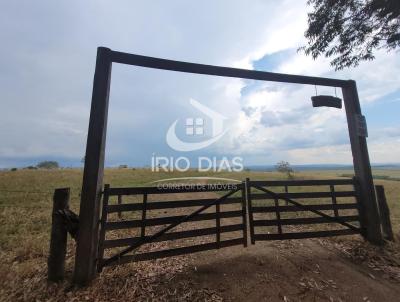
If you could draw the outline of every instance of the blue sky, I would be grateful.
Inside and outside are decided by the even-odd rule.
[[[400,112],[400,53],[379,50],[374,61],[362,63],[359,67],[336,72],[329,66],[329,60],[322,58],[314,61],[295,50],[305,43],[303,34],[306,29],[307,11],[306,1],[204,1],[195,3],[183,1],[121,1],[114,6],[108,1],[48,1],[3,1],[0,5],[0,37],[3,42],[0,51],[0,88],[2,109],[0,113],[0,167],[24,166],[34,164],[43,159],[56,160],[67,166],[79,166],[85,150],[96,48],[102,46],[121,51],[164,58],[232,67],[356,80],[362,105],[369,127],[368,141],[371,161],[375,163],[400,163],[400,128],[398,116]],[[312,109],[309,98],[315,94],[315,87],[261,82],[186,74],[115,65],[113,69],[107,142],[106,163],[110,166],[125,164],[136,166],[149,166],[152,155],[196,158],[200,156],[230,157],[242,156],[246,165],[272,164],[280,160],[287,160],[294,164],[321,163],[352,163],[344,110],[325,108]],[[184,153],[173,150],[166,142],[166,133],[171,124],[177,119],[181,137],[185,119],[199,115],[188,102],[192,98],[226,116],[225,126],[228,130],[221,140],[202,150]],[[317,87],[318,94],[336,94],[333,88]]]

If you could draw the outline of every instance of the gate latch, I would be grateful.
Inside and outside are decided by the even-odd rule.
[[[72,211],[68,209],[63,209],[65,210],[60,210],[56,213],[61,216],[63,220],[64,226],[73,239],[77,240],[77,236],[79,228],[79,216]]]

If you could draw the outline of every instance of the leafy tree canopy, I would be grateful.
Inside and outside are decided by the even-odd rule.
[[[294,172],[292,167],[291,166],[289,162],[285,161],[279,161],[275,166],[275,168],[278,172],[287,174],[288,178],[292,178],[293,177],[292,173]]]
[[[394,50],[400,46],[400,0],[308,0],[308,5],[313,6],[313,11],[308,14],[308,28],[304,35],[308,41],[307,45],[300,48],[308,55],[311,55],[314,59],[322,55],[333,58],[331,64],[337,71],[346,67],[357,66],[361,61],[374,59],[374,50],[380,48],[385,48],[388,50]]]

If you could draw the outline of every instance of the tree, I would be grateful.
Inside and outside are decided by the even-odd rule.
[[[304,34],[308,41],[307,44],[299,49],[304,51],[306,55],[311,55],[314,59],[324,54],[327,57],[333,57],[331,64],[337,71],[346,67],[356,66],[362,61],[375,59],[373,51],[380,48],[385,48],[389,51],[400,47],[400,0],[308,0],[308,5],[313,5],[313,12],[308,14],[308,28]]]
[[[24,169],[32,170],[36,170],[38,168],[34,166],[28,166],[25,168]]]
[[[289,163],[290,162],[285,161],[281,161],[277,163],[275,167],[278,172],[287,174],[288,179],[289,178],[293,178],[293,174],[292,173],[294,172],[292,168]]]
[[[59,166],[58,162],[54,161],[41,161],[43,162],[39,162],[37,165],[38,168],[47,169],[55,169],[59,168]]]

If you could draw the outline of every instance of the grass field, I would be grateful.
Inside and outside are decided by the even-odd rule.
[[[49,233],[51,220],[52,195],[55,188],[71,187],[71,208],[77,213],[79,209],[79,199],[82,177],[82,170],[76,169],[61,169],[59,170],[30,170],[4,171],[0,172],[0,272],[0,280],[7,278],[5,273],[11,271],[22,276],[32,276],[38,269],[45,270],[49,243]],[[188,176],[207,176],[220,177],[243,180],[247,177],[253,180],[265,180],[284,179],[285,175],[274,172],[250,172],[230,173],[226,172],[216,173],[201,173],[194,171],[183,173],[154,173],[145,169],[106,169],[105,176],[105,183],[109,183],[113,186],[135,186],[146,185],[150,182],[158,179]],[[379,179],[375,179],[375,183],[384,185],[391,213],[392,222],[395,235],[400,233],[400,180],[400,170],[378,170],[372,172]],[[351,174],[351,171],[315,171],[299,172],[295,174],[295,178],[302,179],[336,178]],[[68,253],[73,253],[72,244]]]
[[[49,231],[51,220],[52,195],[55,188],[66,187],[71,187],[71,208],[78,213],[79,205],[79,196],[82,178],[82,171],[78,169],[64,169],[62,170],[25,170],[0,172],[0,222],[2,226],[0,233],[0,248],[2,252],[15,253],[17,257],[29,258],[30,256],[47,253]],[[245,172],[235,173],[223,172],[215,174],[209,173],[201,173],[193,171],[184,173],[154,173],[145,169],[107,169],[105,173],[105,183],[109,183],[115,186],[135,186],[146,185],[153,180],[167,178],[187,176],[216,176],[242,180],[248,177],[253,180],[269,180],[286,178],[283,174],[272,172]],[[395,180],[375,179],[375,183],[384,185],[391,212],[393,227],[396,235],[400,232],[400,182]],[[310,171],[296,173],[296,178],[305,179],[332,178],[350,174],[350,171],[334,170],[336,171]],[[373,171],[373,175],[385,176],[396,178],[400,177],[400,170],[379,170]]]

